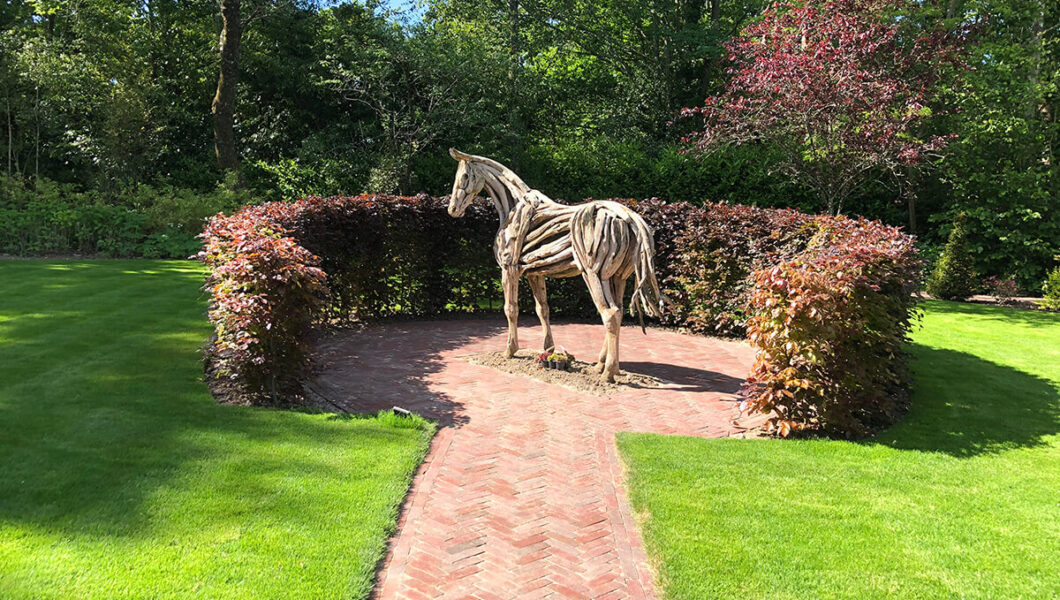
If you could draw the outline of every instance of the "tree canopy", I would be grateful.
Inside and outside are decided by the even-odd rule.
[[[454,146],[512,164],[527,180],[554,197],[656,196],[669,200],[728,200],[749,204],[827,211],[829,199],[804,180],[776,168],[791,162],[790,138],[758,136],[703,156],[684,154],[681,139],[703,128],[702,118],[679,119],[681,108],[702,106],[706,97],[725,98],[740,77],[729,55],[779,9],[759,0],[428,0],[408,19],[375,2],[295,0],[225,0],[225,5],[239,4],[240,44],[237,77],[231,87],[231,144],[251,196],[264,200],[367,191],[445,193],[453,170],[445,149]],[[929,48],[907,54],[915,62],[889,75],[903,98],[893,102],[859,87],[833,89],[806,73],[782,75],[791,99],[850,92],[846,110],[905,124],[887,135],[908,156],[915,138],[932,169],[915,176],[889,177],[904,160],[858,162],[848,155],[817,164],[826,169],[862,168],[868,175],[843,203],[843,211],[906,225],[936,245],[945,239],[954,214],[966,213],[970,249],[983,274],[1016,275],[1025,286],[1041,280],[1060,252],[1057,165],[1058,6],[1045,0],[951,0],[915,3],[806,0],[795,5],[820,16],[827,4],[863,4],[896,47],[911,48],[918,36],[953,35],[979,23],[966,55],[968,69],[942,69],[926,95],[913,82]],[[13,0],[0,6],[0,118],[3,172],[31,188],[44,179],[98,191],[113,204],[140,185],[165,186],[208,192],[225,179],[217,160],[214,101],[220,90],[222,13],[218,0]],[[807,28],[806,44],[822,48],[828,19]],[[769,101],[753,117],[776,116],[785,105]]]
[[[874,175],[914,168],[937,156],[956,133],[923,132],[925,121],[934,113],[953,108],[940,99],[936,87],[946,74],[945,68],[967,69],[962,50],[972,25],[949,31],[939,22],[924,24],[913,19],[921,9],[906,0],[831,0],[819,5],[790,1],[774,4],[725,45],[730,53],[730,83],[723,94],[707,98],[704,106],[685,110],[686,115],[704,115],[706,128],[686,137],[701,153],[727,143],[743,144],[763,141],[783,151],[775,166],[813,190],[830,213],[840,212],[844,202]]]

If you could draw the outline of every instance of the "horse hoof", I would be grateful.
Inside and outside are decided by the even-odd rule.
[[[594,369],[596,373],[603,373],[605,366],[606,365],[602,362],[595,364]]]

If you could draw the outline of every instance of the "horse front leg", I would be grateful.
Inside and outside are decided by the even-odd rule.
[[[545,277],[542,275],[528,275],[527,278],[534,296],[537,316],[539,317],[543,330],[543,349],[548,350],[554,346],[552,333],[550,328],[549,313]]]
[[[511,268],[502,268],[502,284],[504,295],[504,310],[508,323],[508,335],[505,356],[509,358],[513,357],[519,348],[517,331],[518,311],[518,272]]]
[[[600,370],[602,382],[614,383],[615,377],[618,373],[619,369],[618,351],[622,314],[620,309],[609,307],[600,311],[605,328],[605,357]]]
[[[597,373],[603,373],[605,366],[605,362],[607,358],[608,354],[608,339],[605,333],[605,338],[600,352],[598,356],[598,361],[594,368]],[[606,326],[606,320],[605,322],[605,328]]]

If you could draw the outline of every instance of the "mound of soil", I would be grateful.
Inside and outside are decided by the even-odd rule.
[[[634,389],[661,387],[669,382],[651,376],[619,370],[614,383],[604,383],[595,369],[595,364],[577,360],[573,361],[568,371],[543,368],[536,360],[537,353],[529,350],[520,350],[510,359],[505,357],[503,352],[492,352],[469,355],[463,358],[469,362],[490,367],[503,372],[529,377],[549,383],[599,396],[606,396]]]

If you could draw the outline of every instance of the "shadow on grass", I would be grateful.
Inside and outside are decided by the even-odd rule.
[[[327,456],[352,444],[350,427],[301,415],[217,405],[203,382],[197,349],[208,333],[199,286],[202,274],[194,265],[148,261],[118,261],[47,263],[19,261],[0,264],[0,278],[17,283],[0,296],[0,392],[0,522],[25,523],[67,535],[116,536],[145,535],[157,524],[144,508],[148,498],[154,510],[178,511],[170,502],[208,503],[211,524],[228,518],[237,526],[259,502],[275,494],[276,479],[293,470],[314,481],[347,479]],[[381,448],[407,446],[407,433],[366,427],[356,431],[356,444]],[[311,513],[282,507],[270,509],[274,516],[296,524],[311,517]]]
[[[1054,325],[1057,321],[1057,313],[1040,310],[1032,310],[977,303],[933,300],[928,300],[923,302],[923,306],[940,312],[955,315],[973,316],[977,318],[1001,322],[1041,327]]]
[[[1055,383],[1010,367],[996,364],[964,352],[913,345],[914,393],[910,412],[902,422],[865,443],[880,444],[898,449],[940,452],[958,457],[967,457],[1047,444],[1046,438],[1060,433],[1060,391]]]

